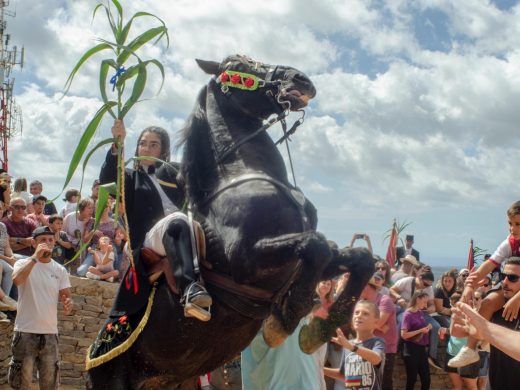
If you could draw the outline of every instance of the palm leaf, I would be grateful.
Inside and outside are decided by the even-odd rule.
[[[124,64],[131,54],[133,54],[142,46],[159,35],[163,35],[167,32],[167,28],[163,26],[149,29],[131,41],[128,45],[124,46],[120,46],[124,51],[118,56],[117,61],[118,64]]]
[[[137,76],[135,81],[131,95],[124,105],[119,115],[119,119],[123,119],[130,109],[136,103],[143,92],[146,84],[147,75],[146,66],[140,62]]]
[[[100,72],[100,77],[99,81],[100,91],[102,99],[105,104],[109,101],[107,96],[106,89],[108,73],[109,69],[112,68],[117,72],[117,65],[114,60],[110,59],[101,61]],[[113,118],[116,119],[116,116],[111,107],[108,111]]]

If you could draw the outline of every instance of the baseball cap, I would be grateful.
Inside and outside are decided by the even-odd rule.
[[[55,234],[50,228],[46,226],[42,226],[35,229],[32,233],[32,237],[35,238],[39,236],[46,235],[53,235]]]
[[[375,272],[371,278],[367,283],[377,288],[381,287],[377,280],[379,280],[379,282],[384,281],[384,276],[383,274],[379,272]]]

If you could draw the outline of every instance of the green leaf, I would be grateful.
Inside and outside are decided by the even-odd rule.
[[[100,91],[102,99],[105,104],[108,102],[108,99],[106,91],[108,73],[110,68],[113,68],[117,73],[117,65],[113,59],[109,59],[101,61],[100,72],[100,81],[99,79],[100,87]],[[112,109],[108,111],[113,118],[116,119],[116,116]]]
[[[167,28],[163,26],[149,29],[137,37],[133,40],[126,46],[122,46],[123,52],[118,56],[117,61],[118,64],[122,64],[126,62],[130,55],[133,54],[142,46],[159,35],[163,35],[167,32]]]
[[[118,104],[112,101],[109,101],[102,106],[95,115],[87,127],[82,136],[71,159],[65,181],[62,191],[66,188],[72,178],[75,171],[81,160],[90,141],[98,127],[104,115],[110,108]]]
[[[159,60],[151,59],[153,60],[148,60],[144,62],[146,66],[150,63],[151,63],[157,66],[159,69],[161,73],[162,77],[161,84],[159,90],[158,90],[156,95],[158,95],[162,89],[163,85],[164,85],[165,75],[164,68],[161,62],[157,61]]]
[[[169,166],[177,173],[178,173],[178,169],[175,165],[170,162],[165,161],[161,159],[150,156],[134,156],[129,159],[125,162],[125,166],[127,166],[130,162],[135,161],[144,161],[142,160],[159,162],[165,164]]]
[[[133,22],[136,18],[140,17],[147,16],[153,17],[159,20],[164,27],[166,28],[166,26],[163,20],[152,14],[147,12],[136,12],[132,17],[127,23],[124,27],[121,32],[120,39],[118,43],[123,45],[127,38]],[[167,35],[167,48],[169,45],[169,38]]]
[[[128,112],[131,108],[138,100],[144,90],[144,88],[146,83],[147,75],[146,67],[142,62],[139,66],[138,74],[136,79],[134,83],[133,89],[131,95],[124,105],[120,113],[119,119],[123,119]]]
[[[118,78],[117,83],[117,87],[122,87],[126,81],[134,77],[138,74],[139,66],[141,65],[137,64],[132,66],[125,70],[125,72]]]
[[[85,157],[83,161],[82,174],[81,172],[80,190],[79,188],[80,193],[82,192],[82,188],[83,184],[85,171],[89,160],[95,151],[96,151],[101,147],[107,144],[110,144],[114,142],[114,138],[111,138],[100,141],[93,149],[92,148],[89,152]]]
[[[99,52],[109,49],[114,50],[110,44],[106,43],[101,43],[88,50],[81,58],[76,64],[70,74],[65,84],[64,89],[63,96],[67,93],[70,88],[72,82],[77,72],[80,68],[90,57]]]

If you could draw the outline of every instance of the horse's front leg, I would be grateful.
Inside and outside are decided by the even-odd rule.
[[[373,258],[369,251],[363,248],[356,248],[352,249],[333,250],[333,257],[324,271],[321,280],[329,279],[335,276],[349,271],[350,275],[349,280],[343,290],[330,307],[327,319],[316,317],[307,325],[302,328],[299,338],[300,346],[303,352],[312,353],[318,349],[324,343],[330,341],[331,337],[335,335],[337,328],[347,323],[351,317],[355,304],[374,271],[374,263]]]
[[[296,256],[299,263],[297,273],[285,294],[277,299],[270,316],[263,323],[263,338],[270,347],[275,347],[281,344],[296,328],[303,317],[308,314],[312,306],[312,298],[317,284],[325,267],[329,261],[331,256],[329,245],[323,235],[313,231],[308,231],[288,238],[283,246],[280,239],[268,240],[263,240],[254,246],[261,248],[266,252],[271,252],[275,247],[282,253],[292,248],[292,257]]]

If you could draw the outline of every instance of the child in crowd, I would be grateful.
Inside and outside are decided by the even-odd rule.
[[[87,278],[98,280],[105,280],[112,283],[118,276],[119,272],[114,269],[114,253],[110,238],[106,236],[102,236],[99,240],[98,244],[99,248],[98,250],[88,249],[89,253],[92,253],[96,266],[90,266],[86,275]]]
[[[450,367],[446,364],[445,369],[449,376],[452,383],[452,390],[462,390],[463,386],[469,390],[477,390],[477,379],[480,369],[480,361],[457,369]],[[452,320],[449,329],[450,336],[447,348],[446,362],[458,353],[460,349],[466,345],[467,341],[467,337],[457,337],[453,330],[454,324]],[[453,308],[460,299],[462,294],[455,293],[450,296],[450,303]]]
[[[507,211],[507,215],[509,227],[509,236],[500,244],[491,257],[482,264],[478,269],[473,271],[467,279],[465,283],[464,291],[462,297],[462,301],[472,305],[475,289],[480,285],[486,282],[488,274],[501,267],[502,263],[511,256],[520,256],[520,201],[515,201]],[[489,294],[487,298],[488,303],[486,309],[487,314],[491,314],[499,310],[504,306],[503,316],[505,319],[511,321],[517,318],[520,307],[520,294],[515,294],[506,304],[502,290],[497,290]],[[467,345],[463,347],[455,357],[449,361],[449,366],[455,368],[461,367],[479,361],[480,357],[477,348],[477,340],[469,336]],[[480,313],[488,320],[486,313]]]
[[[429,333],[433,326],[427,323],[423,311],[427,308],[429,297],[428,293],[423,291],[418,291],[413,294],[409,304],[409,308],[404,313],[401,326],[401,336],[403,340],[403,358],[405,365],[407,379],[406,384],[406,390],[413,390],[417,379],[417,373],[420,377],[421,381],[421,390],[428,390],[430,386],[430,377],[427,348],[429,343]]]
[[[78,190],[74,189],[70,189],[66,191],[65,195],[65,199],[66,203],[65,205],[60,212],[60,217],[64,218],[69,214],[75,212],[76,212],[77,207],[80,194]]]
[[[329,377],[336,379],[334,390],[344,389],[361,390],[380,390],[382,386],[382,377],[384,368],[385,350],[385,342],[382,338],[373,336],[376,328],[379,317],[379,310],[375,303],[361,299],[355,306],[352,321],[352,327],[356,334],[356,338],[352,340],[348,340],[339,327],[336,331],[338,336],[332,338],[332,342],[339,344],[344,348],[340,368],[324,368],[324,374]]]

